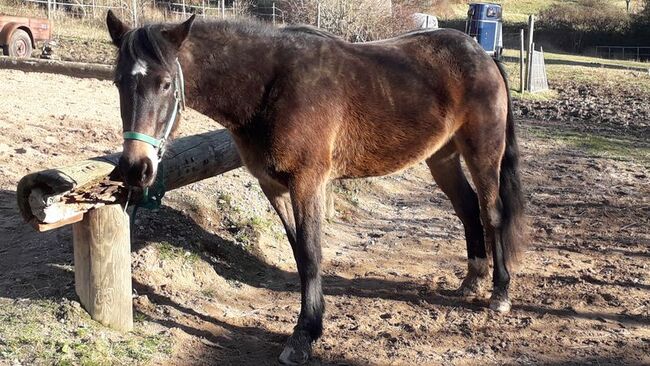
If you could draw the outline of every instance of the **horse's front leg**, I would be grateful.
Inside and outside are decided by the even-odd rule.
[[[320,178],[309,177],[311,178],[295,179],[290,186],[290,191],[296,226],[296,243],[291,243],[301,283],[301,308],[298,321],[279,358],[280,363],[294,365],[306,363],[310,359],[312,342],[321,336],[323,327],[322,322],[324,307],[324,301],[321,283],[321,270],[320,266],[321,258],[321,225],[323,217],[325,183]]]

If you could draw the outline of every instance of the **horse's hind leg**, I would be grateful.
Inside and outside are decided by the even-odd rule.
[[[476,186],[480,208],[480,215],[483,226],[486,246],[491,251],[493,262],[493,288],[490,305],[492,309],[501,312],[508,312],[511,307],[508,292],[510,276],[505,260],[504,249],[501,238],[502,204],[499,194],[499,176],[501,163],[505,146],[505,125],[495,122],[483,120],[485,121],[463,126],[457,133],[455,139],[458,147],[462,154]]]
[[[463,223],[466,241],[468,261],[468,272],[459,289],[460,294],[464,296],[481,296],[481,280],[487,277],[489,269],[483,233],[483,229],[480,219],[480,213],[478,197],[468,182],[461,168],[460,158],[453,141],[426,160],[434,179],[439,187],[449,198],[457,215]]]

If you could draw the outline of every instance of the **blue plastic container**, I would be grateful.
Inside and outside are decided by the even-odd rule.
[[[502,10],[501,5],[490,3],[473,3],[469,5],[468,16],[466,24],[465,32],[476,40],[483,48],[487,53],[497,58],[501,56],[503,46],[502,39]]]

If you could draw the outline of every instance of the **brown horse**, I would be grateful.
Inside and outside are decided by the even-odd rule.
[[[425,160],[437,184],[448,196],[465,227],[469,271],[460,288],[462,294],[475,294],[489,271],[488,253],[492,255],[493,275],[492,309],[504,312],[510,309],[508,294],[510,275],[522,242],[524,204],[518,173],[518,153],[508,87],[503,69],[487,55],[473,39],[455,30],[418,31],[383,41],[351,44],[323,31],[308,27],[276,28],[258,23],[222,21],[193,23],[194,17],[180,24],[154,24],[131,30],[109,11],[106,22],[114,44],[119,48],[115,79],[119,90],[125,140],[120,167],[128,185],[147,187],[154,181],[161,147],[178,120],[177,113],[183,102],[183,86],[190,107],[222,123],[231,132],[245,165],[256,178],[283,223],[296,260],[301,283],[301,309],[297,324],[280,357],[282,363],[299,364],[308,361],[312,342],[321,336],[324,302],[321,286],[321,229],[325,185],[332,179],[371,177],[393,173]],[[477,190],[472,189],[461,168],[462,155]]]

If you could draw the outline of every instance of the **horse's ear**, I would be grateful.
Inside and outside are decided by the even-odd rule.
[[[190,31],[196,16],[194,13],[189,19],[182,23],[173,27],[170,29],[164,30],[161,32],[164,38],[165,38],[179,49],[187,37]]]
[[[119,19],[115,15],[112,10],[108,10],[107,16],[106,20],[109,33],[111,37],[113,44],[118,47],[120,46],[122,39],[124,35],[130,28]]]

